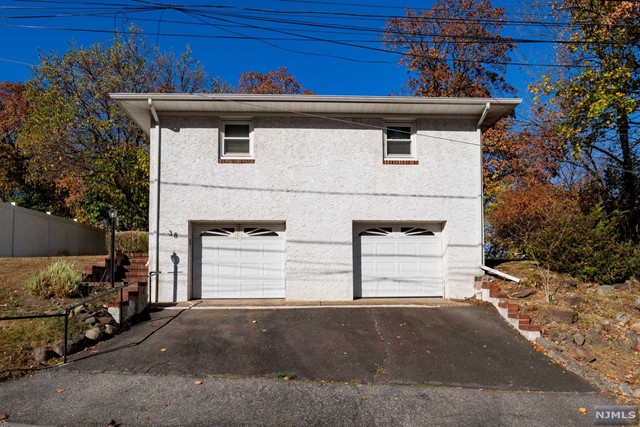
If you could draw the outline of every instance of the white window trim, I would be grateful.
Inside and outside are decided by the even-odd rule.
[[[220,158],[229,159],[254,159],[254,129],[253,122],[245,120],[241,121],[235,120],[226,120],[221,122],[219,133],[220,133],[219,152]],[[226,139],[225,134],[225,129],[226,125],[249,125],[249,154],[245,155],[237,155],[239,154],[227,155],[225,153],[225,143]]]
[[[406,122],[387,122],[384,124],[383,137],[384,142],[383,146],[383,150],[384,159],[417,159],[416,146],[416,134],[415,127],[414,123]],[[393,154],[389,155],[387,148],[387,127],[409,127],[411,132],[410,139],[410,155],[398,154]]]

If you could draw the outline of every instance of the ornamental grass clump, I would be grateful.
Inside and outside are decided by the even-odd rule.
[[[29,292],[34,295],[46,299],[55,297],[60,298],[67,298],[80,295],[81,274],[74,265],[67,261],[62,260],[49,265],[47,269],[28,279],[26,283],[26,287]]]

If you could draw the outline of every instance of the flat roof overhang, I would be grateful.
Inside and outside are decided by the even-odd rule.
[[[476,119],[482,130],[489,128],[505,116],[509,115],[523,100],[515,98],[450,98],[404,97],[297,95],[196,94],[115,93],[110,95],[145,132],[149,134],[151,123],[150,102],[158,115],[184,114],[255,115],[276,115],[317,117],[358,116],[383,117],[387,119],[421,117],[453,117]]]

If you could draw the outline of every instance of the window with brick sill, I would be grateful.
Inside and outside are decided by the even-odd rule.
[[[403,165],[418,164],[416,157],[416,150],[415,137],[413,125],[409,124],[387,124],[384,133],[384,164],[390,164]]]
[[[223,122],[220,131],[220,148],[219,163],[255,163],[254,153],[253,130],[253,126],[251,122],[237,122]]]

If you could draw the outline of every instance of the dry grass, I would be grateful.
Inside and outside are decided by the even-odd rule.
[[[580,333],[584,335],[592,329],[602,328],[601,335],[607,345],[601,347],[585,344],[585,348],[596,357],[596,361],[584,365],[602,374],[617,384],[626,382],[634,389],[640,388],[640,353],[636,350],[629,353],[621,349],[614,349],[611,344],[617,341],[628,341],[628,334],[631,333],[630,325],[640,322],[640,311],[635,308],[635,300],[640,294],[640,281],[634,281],[628,289],[615,289],[611,295],[600,295],[598,291],[599,284],[585,283],[565,275],[551,273],[550,285],[555,297],[551,303],[546,301],[544,289],[545,274],[534,263],[521,261],[501,264],[497,268],[502,271],[524,279],[520,284],[496,279],[502,290],[507,292],[510,297],[517,291],[524,288],[536,288],[537,292],[529,297],[517,300],[522,312],[530,314],[532,318],[532,323],[541,326],[543,336],[548,338],[553,332],[565,333],[569,335]],[[571,310],[578,313],[579,318],[576,323],[570,325],[548,321],[546,314],[551,310]],[[560,298],[580,296],[585,302],[578,306],[571,306]],[[617,321],[616,316],[621,313],[627,314],[629,321],[624,324]],[[623,400],[632,400],[628,396]],[[640,398],[635,402],[640,403]]]
[[[57,313],[62,311],[66,305],[74,303],[79,299],[41,299],[30,294],[25,285],[26,281],[43,270],[55,261],[64,260],[71,262],[80,272],[84,265],[92,264],[96,260],[97,256],[84,256],[82,257],[51,257],[29,258],[0,258],[0,317],[10,317],[30,314]],[[48,318],[13,321],[0,321],[0,381],[19,376],[26,370],[36,367],[37,363],[31,358],[31,352],[33,348],[53,343],[63,339],[63,318]]]

